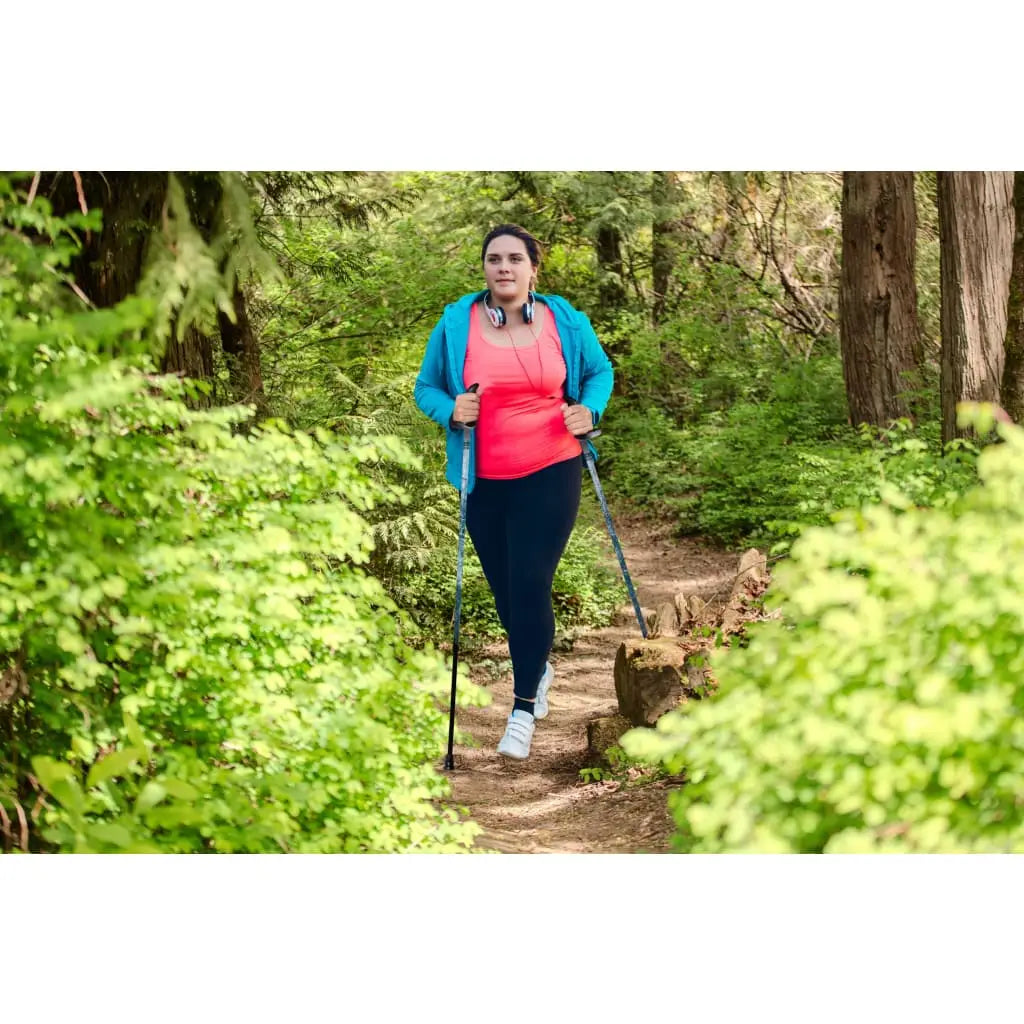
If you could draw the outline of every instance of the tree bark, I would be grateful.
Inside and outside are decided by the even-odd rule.
[[[842,262],[840,278],[840,337],[844,376],[851,424],[867,423],[880,427],[911,413],[905,394],[918,361],[920,346],[914,264],[916,221],[912,172],[845,172],[843,176],[842,215]]]
[[[941,377],[942,433],[943,441],[971,433],[956,426],[956,406],[961,401],[1000,402],[1014,229],[1013,199],[1014,179],[1013,172],[939,172],[938,181],[940,231],[941,324],[942,344]]]
[[[256,405],[257,416],[266,416],[267,405],[262,374],[260,348],[249,318],[244,294],[240,286],[236,285],[232,299],[236,319],[234,323],[222,312],[218,312],[218,321],[223,349],[228,367],[232,396],[236,402]]]
[[[1014,175],[1014,237],[1011,274],[1010,278],[1005,346],[1005,363],[1002,378],[1001,396],[1003,408],[1014,421],[1020,424],[1024,419],[1024,172],[1018,170]]]
[[[192,325],[182,332],[175,321],[161,363],[161,370],[166,373],[176,373],[193,380],[212,381],[215,370],[213,338]],[[219,175],[203,172],[195,172],[179,175],[186,197],[191,221],[208,244],[211,238],[214,218],[221,194]],[[213,395],[200,393],[188,400],[191,407],[210,407],[213,403]]]
[[[75,281],[90,301],[99,308],[110,308],[135,291],[141,278],[148,245],[154,226],[160,223],[160,216],[168,185],[168,174],[163,172],[82,172],[79,176],[82,186],[81,198],[71,171],[53,174],[47,193],[56,212],[63,214],[79,209],[83,198],[88,209],[100,208],[104,225],[99,233],[88,233],[83,239],[83,247],[73,260],[70,268]]]
[[[71,172],[53,173],[45,190],[58,213],[80,209],[83,199],[88,209],[100,207],[104,218],[101,232],[87,234],[71,268],[76,283],[95,306],[109,308],[135,292],[140,282],[152,233],[159,226],[169,180],[165,172],[81,172],[81,193]],[[237,323],[218,312],[218,325],[235,401],[255,404],[261,416],[267,412],[258,341],[254,335],[241,288],[236,286],[232,299]],[[174,327],[161,361],[161,370],[201,380],[211,380],[215,371],[213,339],[192,327],[180,335]],[[222,191],[219,174],[192,172],[180,175],[189,201],[190,215],[205,240],[210,242]]]
[[[599,271],[599,303],[602,311],[606,316],[621,307],[625,299],[624,269],[621,248],[621,235],[617,228],[609,225],[602,225],[598,230],[595,245]]]
[[[194,327],[187,328],[183,335],[179,338],[176,324],[172,324],[170,334],[161,364],[161,371],[165,373],[174,373],[196,380],[211,380],[214,372],[213,344],[211,338]],[[213,403],[211,395],[200,395],[188,401],[191,407],[210,407]]]

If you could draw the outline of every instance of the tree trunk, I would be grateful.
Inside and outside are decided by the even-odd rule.
[[[1003,372],[1001,394],[1003,408],[1016,423],[1024,422],[1024,172],[1019,171],[1014,174],[1014,236],[1011,275],[1010,279],[1005,347],[1005,364]]]
[[[178,337],[177,325],[173,324],[161,364],[161,371],[165,373],[175,373],[194,380],[211,380],[214,373],[213,344],[211,339],[193,326],[186,329],[182,337]],[[212,405],[212,395],[200,395],[195,398],[190,399],[188,404],[193,407],[208,407]]]
[[[942,358],[941,367],[942,441],[970,433],[956,426],[956,406],[961,401],[999,402],[1004,360],[1004,346],[1014,230],[1013,199],[1014,177],[1012,172],[939,172],[940,253]]]
[[[175,321],[161,363],[161,370],[166,373],[174,373],[198,381],[212,381],[215,372],[213,339],[193,325],[180,332],[179,326]],[[206,242],[210,241],[213,221],[220,198],[219,175],[200,172],[178,175],[185,192],[190,219]],[[213,403],[213,395],[200,392],[188,401],[194,407],[210,407]]]
[[[100,208],[104,225],[99,233],[90,233],[83,238],[83,248],[70,265],[75,281],[89,300],[100,308],[111,307],[135,292],[141,280],[151,236],[160,224],[168,185],[168,174],[164,172],[85,172],[80,174],[81,196],[73,174],[62,172],[54,175],[48,193],[56,211],[64,213],[81,208],[83,200],[88,209]],[[202,380],[211,380],[214,370],[212,340],[192,327],[181,336],[173,329],[161,362],[162,371]],[[210,405],[209,399],[202,399],[192,404]]]
[[[617,228],[609,225],[602,225],[598,230],[596,241],[596,252],[599,270],[599,302],[602,313],[607,316],[621,307],[625,299],[624,269],[621,248],[621,235]]]
[[[108,308],[123,300],[135,291],[141,278],[148,244],[154,227],[160,223],[161,212],[168,185],[168,174],[163,172],[82,172],[79,176],[81,183],[81,197],[73,173],[64,171],[54,174],[47,193],[56,212],[63,214],[80,209],[83,199],[88,209],[100,208],[104,224],[100,233],[89,233],[83,237],[83,248],[75,257],[70,268],[75,281],[90,301],[99,308]]]
[[[236,402],[256,405],[257,416],[266,416],[267,408],[261,366],[261,355],[258,341],[253,332],[247,311],[245,296],[240,286],[236,285],[233,296],[233,306],[236,318],[235,324],[222,312],[218,312],[218,322],[222,344],[228,366],[232,397]]]
[[[673,200],[676,190],[673,172],[655,170],[652,177],[651,195],[653,212],[652,229],[652,282],[654,295],[652,307],[652,320],[656,327],[664,319],[667,298],[675,256],[675,239],[678,233],[678,222],[673,216]]]
[[[882,428],[911,412],[905,394],[920,358],[921,341],[918,321],[914,260],[916,236],[916,218],[913,172],[845,172],[843,176],[842,217],[842,262],[840,280],[840,334],[843,368],[851,424],[868,423]]]

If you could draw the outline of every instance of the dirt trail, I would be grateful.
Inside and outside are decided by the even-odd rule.
[[[472,678],[492,692],[493,702],[488,708],[459,708],[458,726],[477,746],[455,746],[455,771],[451,773],[454,801],[468,808],[472,817],[484,830],[477,846],[506,853],[651,853],[667,851],[673,824],[665,806],[669,783],[662,780],[635,787],[609,781],[584,783],[578,770],[588,764],[586,724],[593,719],[618,712],[612,672],[616,653],[621,642],[640,634],[635,619],[579,635],[569,653],[551,655],[555,678],[549,694],[550,715],[536,726],[529,759],[520,764],[495,753],[513,699],[511,670],[492,681],[484,668],[471,666]],[[642,607],[651,608],[682,590],[708,597],[730,584],[739,556],[713,549],[691,539],[672,540],[666,527],[615,518],[626,562]],[[486,649],[486,656],[507,659],[507,644]],[[619,572],[609,541],[607,562]],[[628,604],[628,593],[622,585],[623,604]]]

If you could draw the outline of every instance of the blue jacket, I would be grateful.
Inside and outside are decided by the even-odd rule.
[[[414,390],[415,403],[426,415],[445,428],[447,435],[447,455],[446,478],[456,489],[461,485],[462,430],[449,427],[456,396],[465,391],[464,367],[468,343],[471,306],[484,295],[483,291],[469,294],[446,306],[443,315],[431,333]],[[545,303],[552,311],[561,341],[566,367],[565,391],[567,395],[592,410],[596,424],[603,412],[611,393],[613,382],[613,368],[599,342],[587,316],[559,296],[535,293],[537,301]],[[475,485],[475,434],[471,438],[467,494]]]

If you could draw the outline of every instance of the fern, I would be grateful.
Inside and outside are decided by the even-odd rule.
[[[249,195],[239,174],[224,172],[218,176],[217,206],[205,237],[189,205],[184,184],[178,175],[170,174],[161,225],[153,237],[139,293],[156,303],[155,335],[162,344],[171,336],[172,327],[180,336],[192,327],[206,334],[216,331],[216,314],[221,311],[233,322],[235,318],[232,296],[236,283],[255,273],[267,280],[279,279],[280,272],[273,259],[261,245],[253,223]]]

